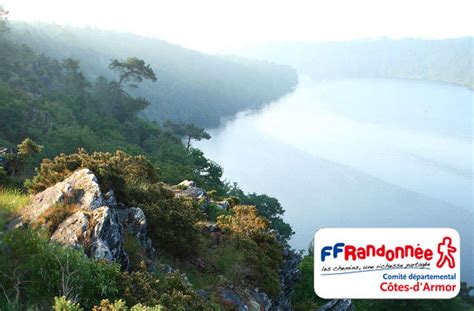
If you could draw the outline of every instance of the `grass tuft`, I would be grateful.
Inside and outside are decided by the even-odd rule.
[[[17,189],[0,189],[0,231],[4,227],[6,223],[14,217],[14,216],[19,214],[21,209],[27,206],[30,202],[30,196],[24,193]]]

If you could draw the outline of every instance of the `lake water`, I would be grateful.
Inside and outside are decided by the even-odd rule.
[[[299,86],[294,92],[256,112],[244,112],[224,122],[222,128],[210,130],[213,139],[195,144],[210,158],[224,167],[224,177],[239,184],[243,190],[271,195],[279,199],[286,211],[285,219],[297,231],[290,243],[294,248],[307,249],[314,233],[319,227],[454,227],[460,232],[462,241],[462,279],[474,283],[473,256],[474,231],[473,226],[473,97],[474,92],[465,88],[438,83],[398,80],[344,80],[317,82],[301,76]]]

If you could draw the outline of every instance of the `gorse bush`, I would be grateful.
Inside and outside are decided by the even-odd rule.
[[[279,294],[280,288],[278,270],[283,261],[281,244],[276,239],[275,234],[269,231],[269,221],[263,217],[258,216],[256,206],[235,206],[230,215],[222,215],[217,218],[217,225],[229,234],[233,242],[245,257],[245,261],[252,269],[248,271],[247,279],[262,289],[270,295],[274,297]]]
[[[54,300],[53,310],[56,311],[84,311],[84,309],[80,307],[80,305],[69,300],[64,296],[60,296],[62,297],[55,297]]]
[[[118,150],[114,153],[102,152],[87,153],[84,149],[79,149],[77,153],[67,155],[63,154],[56,156],[53,160],[47,159],[43,160],[36,175],[26,184],[30,190],[34,193],[41,191],[63,180],[76,170],[82,168],[89,168],[97,177],[102,190],[106,191],[110,189],[114,190],[117,197],[121,202],[133,204],[138,200],[148,201],[152,197],[160,198],[166,191],[157,185],[158,179],[156,168],[143,156],[132,156]],[[168,192],[168,196],[172,195]]]
[[[150,306],[160,305],[166,310],[213,310],[212,304],[203,300],[183,277],[179,272],[175,272],[164,275],[159,278],[155,275],[147,271],[144,263],[140,269],[129,273],[127,272],[123,273],[121,283],[122,288],[120,296],[130,305],[142,304]]]
[[[188,199],[174,199],[161,200],[148,204],[140,205],[146,216],[149,235],[157,249],[166,251],[166,253],[179,258],[185,258],[194,255],[199,246],[201,233],[198,227],[196,226],[197,222],[204,219],[204,214],[199,210],[198,206]]]

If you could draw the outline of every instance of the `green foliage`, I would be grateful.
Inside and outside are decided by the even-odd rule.
[[[16,189],[0,189],[0,231],[11,218],[19,213],[20,209],[27,206],[30,201],[30,197],[27,195]]]
[[[87,77],[92,78],[102,76],[112,79],[112,74],[107,68],[110,59],[119,58],[125,59],[131,55],[147,61],[160,77],[158,83],[143,82],[133,94],[145,97],[152,103],[144,115],[150,119],[162,121],[167,120],[181,121],[207,128],[218,125],[222,116],[229,116],[243,110],[256,108],[291,91],[298,81],[296,71],[289,67],[260,61],[208,55],[179,47],[160,40],[146,38],[130,34],[122,34],[106,31],[81,29],[51,25],[29,25],[16,22],[12,27],[11,38],[19,43],[31,45],[37,51],[59,59],[71,57],[79,60],[83,67]]]
[[[269,222],[264,218],[257,216],[257,209],[253,206],[234,206],[232,214],[228,215],[222,215],[218,217],[217,222],[218,226],[224,230],[229,232],[246,236],[251,237],[265,231],[268,228]]]
[[[154,166],[142,156],[131,156],[121,151],[110,153],[95,152],[90,154],[80,148],[77,153],[68,155],[62,154],[56,157],[52,160],[47,159],[43,160],[37,172],[37,174],[27,185],[34,194],[49,187],[66,178],[76,170],[82,168],[89,168],[97,177],[102,190],[106,191],[113,189],[118,199],[122,202],[129,204],[133,204],[139,201],[147,202],[154,197],[158,198],[170,196],[162,187],[155,185],[158,181],[157,173]]]
[[[246,205],[251,205],[255,206],[257,210],[259,215],[264,217],[268,219],[271,223],[270,227],[278,232],[280,236],[283,240],[288,240],[294,233],[290,225],[283,220],[282,217],[285,211],[277,199],[266,195],[259,195],[255,193],[251,193],[245,194],[235,183],[227,186],[227,193],[231,194],[231,195],[240,199],[240,203]]]
[[[209,133],[205,131],[205,129],[197,126],[191,123],[185,124],[187,123],[180,122],[178,123],[170,121],[166,121],[164,124],[164,127],[172,131],[173,134],[179,137],[186,137],[187,141],[186,145],[188,150],[190,149],[192,139],[199,141],[203,139],[209,140],[211,137]]]
[[[223,168],[205,157],[202,151],[190,147],[190,139],[209,139],[208,133],[198,126],[182,123],[182,134],[163,129],[160,125],[138,118],[138,112],[149,105],[148,100],[134,97],[124,91],[125,86],[146,79],[155,80],[151,67],[140,60],[113,61],[111,67],[119,74],[118,81],[111,81],[104,77],[107,64],[102,64],[95,83],[88,82],[85,75],[91,70],[90,56],[84,62],[87,73],[83,74],[77,60],[67,58],[60,62],[0,36],[0,144],[12,147],[27,137],[31,137],[20,146],[23,176],[31,174],[41,158],[34,153],[41,149],[33,140],[45,146],[43,155],[51,159],[43,160],[34,177],[24,184],[35,194],[64,179],[77,169],[88,168],[94,172],[103,191],[114,190],[118,200],[128,205],[142,207],[147,218],[148,233],[159,252],[171,256],[178,262],[186,262],[203,250],[204,235],[197,225],[205,216],[191,200],[178,200],[163,182],[175,184],[185,179],[193,180],[207,190],[215,190],[215,195],[229,198],[233,205],[239,204],[241,197],[228,192],[221,180]],[[0,235],[0,283],[5,289],[5,295],[0,295],[0,309],[7,307],[49,309],[54,297],[64,295],[54,303],[65,307],[79,303],[86,311],[104,299],[111,299],[104,308],[112,308],[114,299],[121,298],[138,310],[147,310],[143,305],[172,310],[208,310],[214,307],[203,301],[179,273],[159,277],[141,268],[141,248],[134,239],[126,238],[124,247],[131,255],[133,271],[121,274],[117,265],[86,258],[81,252],[63,248],[49,243],[46,234],[27,230],[14,230]],[[218,271],[212,271],[210,279],[215,279],[217,273],[225,275],[230,280],[250,282],[275,296],[278,292],[278,272],[281,262],[281,246],[268,229],[269,223],[252,208],[237,208],[233,215],[216,213],[212,218],[224,218],[228,225],[224,249],[207,250],[207,258]],[[207,125],[224,115],[238,111],[243,107],[253,107],[285,93],[294,81],[281,81],[273,75],[273,66],[262,65],[262,81],[267,87],[255,86],[255,82],[230,79],[223,86],[220,79],[214,79],[216,89],[241,90],[233,93],[236,98],[202,93],[210,83],[196,84],[187,80],[170,91],[170,84],[156,87],[178,106],[169,106],[159,118],[194,118],[193,123]],[[0,194],[0,222],[4,223],[22,206],[28,203],[28,196],[7,192]],[[65,204],[51,210],[40,219],[52,230],[75,209]],[[259,77],[243,60],[230,65],[230,72],[235,71],[253,80]],[[166,70],[164,81],[176,81]],[[184,135],[189,139],[186,147],[180,140]],[[220,98],[228,100],[229,106],[216,101]],[[113,308],[128,308],[119,301]],[[5,174],[0,174],[0,182],[5,183]],[[147,89],[134,95],[149,94]],[[288,69],[279,68],[276,72],[284,73]],[[196,105],[187,103],[191,99],[196,100]],[[249,85],[258,89],[247,91]],[[187,76],[178,72],[178,77]]]
[[[228,215],[229,213],[228,211],[218,207],[214,204],[212,203],[208,205],[206,209],[206,213],[208,217],[209,220],[213,222],[216,222],[218,217],[222,215]]]
[[[112,60],[109,66],[109,69],[113,70],[119,74],[119,78],[118,85],[122,86],[123,83],[127,83],[131,81],[136,82],[141,82],[145,79],[150,80],[154,82],[157,80],[155,74],[151,68],[150,65],[146,65],[144,61],[135,57],[125,59],[120,61],[116,59]]]
[[[178,199],[169,199],[165,200],[160,200],[154,203],[139,206],[143,209],[147,219],[147,226],[149,234],[156,248],[163,250],[168,254],[181,258],[185,258],[194,255],[199,246],[201,233],[195,224],[199,221],[202,220],[204,216],[197,206],[188,200]]]
[[[127,309],[126,304],[123,300],[116,300],[112,303],[107,299],[103,299],[100,303],[100,305],[93,308],[92,311],[128,311],[128,307]]]
[[[314,256],[305,256],[299,265],[300,277],[295,285],[293,294],[291,298],[293,307],[297,311],[315,310],[319,307],[323,305],[326,301],[318,297],[314,292],[313,274],[314,274]]]
[[[164,311],[164,308],[161,306],[152,306],[154,307],[145,306],[141,304],[138,304],[134,306],[129,310],[132,311]]]
[[[257,215],[257,209],[253,206],[235,206],[232,210],[232,214],[219,216],[216,221],[219,227],[229,234],[239,250],[244,254],[246,263],[252,268],[248,273],[246,277],[249,281],[255,284],[269,294],[274,297],[278,295],[280,291],[278,272],[283,260],[281,245],[276,239],[275,235],[269,231],[269,224],[268,220]]]
[[[60,296],[62,297],[54,297],[54,301],[53,310],[56,311],[84,311],[84,309],[80,307],[80,305],[69,300],[64,296]]]
[[[194,180],[207,189],[221,189],[223,185],[220,179],[223,168],[205,158],[201,151],[192,148],[188,150],[175,135],[163,129],[157,124],[140,119],[136,114],[150,103],[143,98],[136,98],[118,90],[118,83],[99,76],[94,84],[87,81],[79,66],[79,61],[68,58],[61,63],[42,54],[36,52],[25,46],[20,46],[5,38],[0,38],[0,144],[11,146],[28,137],[44,146],[43,157],[52,158],[62,153],[67,154],[75,152],[80,147],[91,151],[114,152],[119,149],[132,155],[143,154],[155,165],[160,167],[160,177],[164,182],[175,184],[185,179]],[[26,178],[33,173],[33,167],[39,163],[39,157],[33,156],[32,160],[27,161],[23,174]],[[125,81],[134,76],[136,72],[125,77]],[[122,71],[125,76],[129,71]]]
[[[19,173],[23,170],[27,162],[30,158],[36,154],[41,152],[43,150],[43,146],[39,145],[29,138],[25,138],[17,147],[17,154],[11,154],[9,159],[8,159],[11,165],[12,170],[11,175],[14,176]]]
[[[43,150],[43,146],[39,145],[29,138],[27,138],[21,142],[17,147],[17,151],[19,159],[23,161],[31,157],[35,154],[40,152]]]
[[[124,273],[121,281],[122,287],[121,297],[129,304],[161,305],[168,310],[210,310],[210,305],[201,299],[178,271],[165,275],[160,279],[146,270],[146,268],[143,264],[141,269],[128,273]]]
[[[65,249],[48,242],[48,239],[31,230],[17,229],[3,233],[0,237],[0,281],[0,289],[3,293],[0,297],[0,310],[10,306],[17,306],[21,308],[32,305],[39,306],[48,306],[57,294],[61,293],[69,299],[76,298],[81,305],[90,309],[96,302],[105,297],[115,297],[118,291],[118,282],[120,275],[120,267],[115,264],[87,259],[82,252],[70,249]]]

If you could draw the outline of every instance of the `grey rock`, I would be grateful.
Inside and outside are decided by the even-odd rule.
[[[103,259],[120,263],[124,269],[128,268],[129,259],[123,248],[123,228],[119,221],[116,210],[104,206],[91,211],[87,211],[81,210],[75,213],[62,222],[51,236],[51,240],[66,246],[78,249],[82,248],[88,256],[98,259]]]
[[[81,169],[76,171],[62,182],[60,182],[53,186],[41,192],[34,196],[32,204],[28,208],[22,219],[28,222],[35,220],[49,209],[55,207],[56,204],[64,203],[80,205],[82,210],[93,210],[105,205],[105,202],[103,197],[96,176],[88,169]]]
[[[336,299],[338,300],[333,300],[327,303],[318,309],[318,311],[351,311],[355,310],[355,307],[350,299]]]
[[[257,291],[253,293],[249,296],[252,298],[249,302],[250,310],[261,311],[270,311],[273,305],[272,301],[268,295],[266,293]]]
[[[202,188],[197,187],[194,181],[185,180],[174,187],[175,196],[178,197],[186,197],[198,200],[205,198],[207,202],[208,200],[206,193]]]
[[[104,196],[101,192],[97,179],[89,169],[82,169],[76,171],[63,181],[34,196],[32,204],[28,208],[22,218],[10,223],[9,227],[16,227],[21,226],[25,223],[36,223],[41,215],[50,209],[55,208],[58,203],[74,204],[74,213],[66,217],[58,226],[52,234],[51,240],[66,246],[78,249],[83,249],[87,256],[99,259],[103,259],[120,263],[123,269],[129,269],[129,258],[124,249],[124,242],[125,234],[129,234],[137,240],[147,253],[147,261],[155,255],[155,251],[151,244],[151,240],[147,237],[146,218],[142,210],[134,207],[128,208],[117,202],[113,190],[109,190]]]
[[[293,289],[295,284],[300,276],[300,272],[298,266],[302,259],[300,254],[292,250],[285,247],[283,250],[284,261],[280,269],[279,276],[280,280],[281,292],[274,303],[272,310],[285,311],[289,310],[293,310],[291,303],[291,297],[293,293]]]
[[[156,254],[154,247],[153,249],[151,241],[147,236],[147,224],[145,215],[143,211],[139,208],[135,207],[130,207],[132,208],[118,209],[118,214],[119,220],[123,227],[126,232],[137,239],[141,246],[151,258]]]
[[[229,202],[227,201],[216,201],[218,202],[213,202],[216,206],[218,208],[222,210],[229,210],[230,206]]]
[[[213,233],[217,232],[221,232],[222,231],[217,224],[213,223],[209,223],[204,226],[203,230],[207,232]]]
[[[186,187],[184,188],[196,187],[196,183],[193,181],[187,180],[185,180],[183,181],[176,186],[181,187]]]
[[[248,311],[249,309],[244,300],[233,290],[229,288],[225,288],[220,291],[220,296],[224,303],[225,303],[232,306],[237,310],[242,311]]]
[[[203,299],[204,300],[209,300],[209,293],[206,291],[202,289],[200,289],[196,291],[197,295]]]
[[[92,222],[93,228],[90,237],[90,256],[99,259],[107,259],[105,260],[120,262],[123,268],[128,269],[128,257],[123,248],[123,228],[119,221],[118,216],[116,211],[106,206],[104,206],[93,211],[91,219],[88,221]]]
[[[111,208],[116,208],[118,203],[117,202],[113,189],[111,189],[104,194],[105,205]]]
[[[87,238],[87,231],[89,226],[89,222],[88,218],[83,211],[78,211],[69,217],[61,223],[51,237],[51,241],[57,242],[63,245],[78,249],[81,248],[84,242]]]

